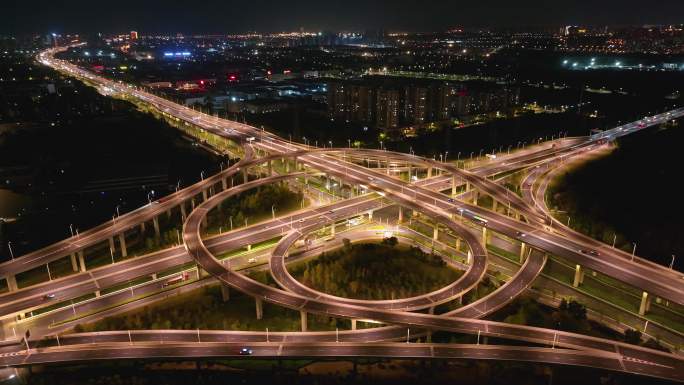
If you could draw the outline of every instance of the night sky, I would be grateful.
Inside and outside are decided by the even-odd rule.
[[[0,5],[0,33],[55,32],[119,32],[136,29],[142,33],[173,32],[223,33],[227,32],[296,30],[302,27],[308,30],[362,30],[381,27],[388,30],[425,31],[436,31],[455,26],[553,26],[567,24],[648,24],[684,22],[684,0],[501,0],[349,0],[345,1],[287,0],[276,1],[256,0],[239,1],[229,0],[220,1],[214,0],[193,1],[189,0],[122,0],[112,1],[90,0],[1,0]]]

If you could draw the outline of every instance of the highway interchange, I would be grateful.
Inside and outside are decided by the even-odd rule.
[[[495,166],[468,171],[430,159],[387,151],[346,148],[317,149],[297,144],[250,126],[208,116],[130,86],[108,80],[53,57],[57,49],[40,53],[39,60],[44,64],[153,106],[161,111],[243,145],[245,156],[236,164],[170,196],[63,241],[0,265],[0,276],[14,275],[80,251],[87,246],[108,240],[202,194],[203,202],[186,215],[181,246],[1,295],[0,315],[11,315],[45,305],[44,293],[55,293],[54,301],[65,300],[140,276],[194,261],[223,284],[259,299],[301,311],[303,319],[307,313],[320,313],[342,318],[375,320],[391,326],[339,332],[265,333],[255,332],[135,331],[135,346],[129,332],[63,335],[61,341],[33,342],[29,352],[9,343],[0,350],[0,364],[9,365],[116,358],[159,358],[236,356],[242,343],[249,341],[258,357],[343,357],[347,356],[506,359],[587,366],[684,381],[684,361],[678,356],[607,340],[559,331],[481,320],[525,291],[542,270],[546,259],[543,253],[531,253],[517,273],[497,290],[476,302],[446,314],[437,315],[413,312],[460,298],[484,277],[489,257],[483,241],[491,231],[516,239],[535,249],[564,258],[678,304],[684,304],[684,287],[681,274],[606,246],[573,231],[554,221],[543,204],[543,189],[524,188],[545,174],[541,170],[591,149],[608,140],[684,115],[683,108],[615,128],[588,138],[564,139],[557,147],[496,162]],[[449,286],[418,297],[384,301],[360,301],[336,297],[316,291],[297,282],[284,268],[289,251],[297,240],[340,220],[376,210],[387,201],[423,214],[449,230],[467,244],[469,265],[464,275]],[[310,177],[318,172],[350,186],[364,186],[369,193],[205,239],[201,231],[208,212],[229,197],[265,184]],[[230,264],[215,258],[223,252],[277,237],[281,237],[268,259],[271,272],[281,289],[263,285],[231,269]],[[417,335],[431,329],[489,336],[550,347],[490,345],[397,344],[412,331]],[[240,174],[285,158],[295,161],[293,173],[268,176],[228,188],[227,181]],[[523,184],[522,198],[486,177],[524,168],[533,169]],[[412,184],[392,175],[392,168],[401,165],[429,170],[428,177],[436,170],[441,174]],[[475,194],[489,195],[512,213],[513,217],[467,202]],[[364,158],[387,164],[384,169],[372,169],[359,165]],[[600,257],[581,251],[599,248]],[[458,196],[455,190],[465,184],[466,192]],[[451,195],[440,192],[452,188]]]

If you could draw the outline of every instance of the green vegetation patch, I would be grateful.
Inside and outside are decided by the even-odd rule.
[[[440,256],[426,253],[415,247],[406,247],[397,245],[397,239],[393,237],[385,240],[381,243],[365,243],[353,244],[345,239],[343,248],[322,254],[317,258],[288,266],[292,275],[306,285],[320,291],[334,295],[349,298],[373,300],[404,298],[427,293],[445,286],[458,279],[462,273],[447,266]]]

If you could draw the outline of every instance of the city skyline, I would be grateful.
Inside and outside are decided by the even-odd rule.
[[[178,1],[159,2],[155,1],[138,4],[134,7],[115,5],[100,13],[98,7],[89,2],[79,1],[61,4],[41,0],[29,3],[14,2],[0,19],[0,33],[6,34],[51,32],[64,33],[109,33],[118,31],[135,30],[151,33],[237,33],[249,31],[270,32],[300,29],[334,31],[375,29],[379,28],[396,31],[439,31],[457,27],[550,27],[576,24],[605,25],[677,24],[683,22],[676,16],[684,13],[684,4],[674,0],[664,0],[655,8],[651,4],[633,0],[600,2],[578,1],[569,4],[550,4],[536,0],[514,3],[492,0],[470,4],[448,4],[430,0],[418,4],[406,1],[375,1],[370,3],[354,0],[335,4],[323,3],[306,0],[295,4],[258,1],[243,3],[234,1],[216,2],[194,5]],[[18,13],[31,14],[31,18],[19,19],[11,16]]]
[[[160,384],[167,385],[282,382],[291,385],[331,384],[498,385],[511,378],[526,385],[684,384],[684,205],[679,204],[684,112],[684,3],[680,0],[652,3],[623,0],[551,2],[541,0],[460,2],[399,0],[328,2],[214,1],[192,3],[179,0],[101,3],[10,0],[0,15],[0,383],[16,385]]]

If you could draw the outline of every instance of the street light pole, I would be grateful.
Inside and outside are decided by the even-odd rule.
[[[675,256],[673,253],[672,258],[670,265],[670,269],[673,269],[673,267],[675,260]]]
[[[634,245],[633,249],[632,256],[632,262],[634,259],[635,253],[637,244],[633,242],[633,247]]]
[[[14,259],[13,251],[11,247],[11,241],[8,241],[8,247],[10,255],[12,260]]]

